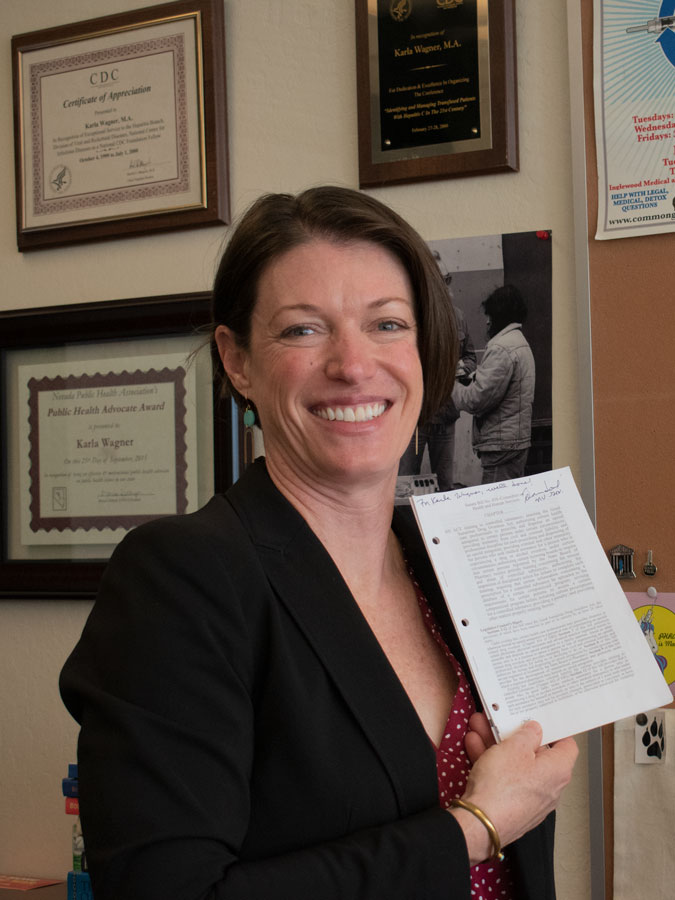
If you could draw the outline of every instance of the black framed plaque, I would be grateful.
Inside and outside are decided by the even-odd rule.
[[[357,68],[360,187],[420,180],[518,170],[514,0],[356,0]]]

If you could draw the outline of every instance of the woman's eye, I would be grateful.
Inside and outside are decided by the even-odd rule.
[[[384,320],[377,323],[378,330],[388,332],[394,332],[406,327],[405,323],[393,320]]]
[[[307,335],[311,335],[315,333],[314,328],[308,325],[294,325],[285,329],[282,333],[282,337],[299,337]]]

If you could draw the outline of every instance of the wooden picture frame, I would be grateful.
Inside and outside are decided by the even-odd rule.
[[[518,170],[517,94],[515,31],[515,0],[414,0],[356,0],[356,20],[359,180],[361,188],[425,180],[485,174]]]
[[[179,0],[161,5],[14,36],[12,40],[17,235],[18,250],[25,251],[87,241],[134,236],[168,230],[229,223],[229,201],[223,0]]]

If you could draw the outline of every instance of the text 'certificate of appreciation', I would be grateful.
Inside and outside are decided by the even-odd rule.
[[[414,511],[455,627],[496,738],[500,741],[526,720],[536,719],[542,726],[544,744],[671,702],[671,692],[602,548],[568,468],[519,479],[412,498]]]
[[[168,22],[64,44],[56,57],[53,48],[29,50],[21,55],[21,93],[25,158],[23,223],[26,230],[83,222],[90,220],[149,214],[205,206],[204,137],[200,126],[202,102],[199,63],[201,57],[195,17],[177,18]]]
[[[181,513],[196,508],[198,479],[194,442],[196,427],[194,370],[186,366],[184,354],[165,354],[158,358],[107,359],[102,370],[101,361],[64,367],[62,363],[19,367],[19,407],[27,411],[20,421],[20,445],[24,451],[21,491],[23,497],[21,531],[23,544],[64,543],[64,533],[75,534],[80,543],[109,543],[114,531],[124,531],[158,516]]]

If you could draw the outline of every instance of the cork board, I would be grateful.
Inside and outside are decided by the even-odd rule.
[[[600,241],[594,239],[598,200],[593,87],[593,3],[580,3],[582,39],[588,238],[596,495],[596,526],[601,543],[607,550],[620,543],[633,548],[636,578],[623,583],[627,592],[644,592],[652,585],[660,592],[675,591],[675,308],[675,292],[673,284],[675,233]],[[606,900],[613,898],[614,817],[614,732],[611,726],[603,729],[605,852]],[[658,572],[652,578],[642,572],[650,549]]]

